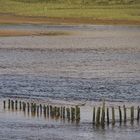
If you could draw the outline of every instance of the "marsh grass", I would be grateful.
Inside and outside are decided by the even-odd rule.
[[[3,14],[9,14],[26,16],[53,17],[70,18],[74,17],[83,18],[104,19],[111,19],[136,20],[140,20],[140,1],[138,0],[0,0],[0,13]]]

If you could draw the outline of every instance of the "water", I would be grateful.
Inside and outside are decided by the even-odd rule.
[[[65,36],[48,36],[0,37],[0,97],[1,99],[9,97],[27,99],[33,99],[54,100],[60,102],[86,102],[84,103],[99,101],[104,98],[111,103],[117,102],[127,102],[139,104],[140,100],[140,26],[94,26],[88,25],[74,26],[26,25],[1,25],[0,29],[7,30],[42,30],[40,31],[49,30],[66,31],[71,33],[71,35]],[[45,119],[30,118],[26,117],[20,113],[10,114],[8,112],[4,112],[1,107],[0,116],[0,137],[5,140],[10,139],[56,139],[60,140],[69,139],[84,140],[93,139],[118,140],[116,139],[129,140],[138,140],[140,136],[139,134],[140,130],[139,125],[116,126],[115,128],[109,127],[104,130],[100,129],[96,129],[92,126],[91,121],[81,122],[79,126],[72,124],[48,121],[43,120]],[[86,104],[86,109],[90,106]]]

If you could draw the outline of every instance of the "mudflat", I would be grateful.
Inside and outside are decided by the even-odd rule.
[[[73,18],[75,17],[51,17],[35,16],[20,16],[8,14],[0,14],[0,24],[101,24],[101,25],[105,24],[114,25],[140,25],[140,20],[138,19],[139,20],[134,20],[118,19],[95,19],[90,17],[90,18],[79,17]]]

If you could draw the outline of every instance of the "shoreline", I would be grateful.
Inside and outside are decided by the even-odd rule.
[[[16,36],[14,37],[23,36],[58,36],[69,35],[72,33],[61,31],[27,31],[19,30],[21,31],[15,30],[0,30],[0,37],[11,37]]]
[[[22,16],[10,14],[0,14],[1,18],[0,19],[0,24],[51,24],[56,25],[54,24],[63,25],[63,24],[70,25],[74,25],[74,24],[78,25],[82,24],[103,25],[140,25],[140,20],[128,20],[112,19],[102,19],[86,18],[79,18],[81,17],[74,18],[70,18],[54,17],[49,17],[33,16]]]

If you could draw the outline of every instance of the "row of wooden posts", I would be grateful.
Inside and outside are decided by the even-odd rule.
[[[133,124],[135,119],[136,120],[139,121],[140,117],[140,107],[138,106],[136,110],[134,107],[134,106],[129,107],[131,108],[126,108],[126,107],[124,104],[123,107],[119,106],[118,105],[118,109],[116,109],[113,107],[111,107],[111,109],[108,107],[105,108],[105,107],[104,103],[102,107],[98,107],[97,110],[94,106],[93,111],[93,124],[97,125],[95,126],[100,126],[104,127],[106,122],[107,126],[108,125],[110,124],[115,125],[116,122],[119,122],[120,124],[124,123],[124,124],[128,121],[129,121]],[[117,118],[115,114],[118,114],[119,118]],[[128,114],[129,112],[129,116]]]
[[[22,110],[23,112],[27,112],[27,113],[31,112],[31,114],[35,116],[36,115],[38,116],[42,114],[43,113],[45,117],[47,116],[52,118],[59,119],[59,118],[62,119],[68,119],[69,122],[71,120],[73,122],[79,122],[80,120],[80,107],[78,106],[67,107],[63,106],[57,106],[41,104],[38,104],[34,102],[27,102],[27,103],[23,101],[13,100],[8,99],[8,101],[3,100],[3,108],[6,109],[6,108],[17,111],[18,110]]]
[[[8,101],[3,101],[4,110],[6,108],[14,110],[21,110],[25,112],[27,111],[28,113],[30,112],[35,115],[36,114],[38,115],[43,113],[45,117],[46,116],[50,116],[52,118],[56,118],[67,119],[73,121],[80,122],[80,107],[78,106],[64,107],[66,106],[56,106],[41,104],[39,104],[32,102],[31,103],[22,101],[12,100],[9,99]],[[93,107],[93,124],[97,126],[101,126],[104,127],[106,123],[108,125],[110,124],[115,125],[116,122],[118,122],[121,124],[122,122],[126,123],[129,119],[132,124],[135,120],[139,121],[140,117],[140,108],[138,105],[137,109],[132,106],[130,108],[126,108],[126,107],[124,104],[123,107],[119,106],[118,105],[118,109],[117,109],[113,107],[105,107],[105,102],[103,102],[103,105],[96,108],[97,107]],[[116,117],[118,114],[119,118]]]

